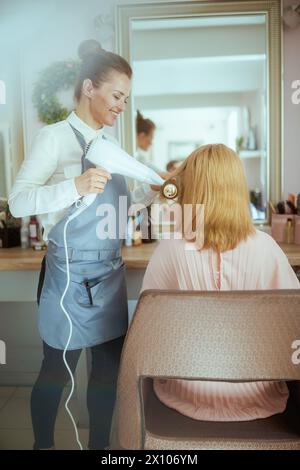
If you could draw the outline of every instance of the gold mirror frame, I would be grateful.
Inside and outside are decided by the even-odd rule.
[[[131,62],[131,47],[130,22],[135,19],[182,18],[209,15],[260,14],[266,14],[267,35],[268,71],[267,82],[267,111],[267,152],[268,156],[267,167],[267,200],[276,203],[282,198],[282,27],[281,22],[282,4],[281,0],[271,0],[251,1],[247,0],[229,1],[201,1],[185,2],[187,3],[168,3],[136,5],[120,5],[116,7],[116,43],[118,53]],[[133,130],[135,126],[133,112],[133,102],[132,97],[128,103],[126,112],[120,119],[118,130],[118,136],[122,145],[131,155],[134,151]],[[258,223],[269,223],[269,211],[267,206],[267,219]]]

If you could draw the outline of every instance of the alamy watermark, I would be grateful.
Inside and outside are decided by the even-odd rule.
[[[96,210],[96,216],[100,218],[96,228],[96,235],[98,239],[103,240],[108,239],[112,240],[119,239],[126,239],[128,236],[128,226],[127,222],[128,216],[132,216],[134,220],[132,230],[139,228],[143,239],[183,239],[190,241],[195,241],[199,248],[203,246],[204,240],[204,204],[186,204],[183,206],[177,203],[155,203],[151,205],[150,217],[147,208],[144,204],[133,204],[129,207],[127,196],[120,196],[118,207],[112,204],[106,203],[99,204]]]
[[[300,104],[300,80],[297,80],[293,81],[291,86],[293,90],[294,88],[295,90],[292,94],[291,101],[292,99],[292,103],[297,105]]]
[[[2,80],[0,80],[0,105],[2,104],[6,104],[6,89],[5,82]]]
[[[6,363],[6,345],[4,341],[0,340],[0,365],[5,365]]]
[[[291,358],[293,364],[295,365],[299,365],[300,363],[300,340],[294,340],[291,346],[291,348],[295,350],[292,355]]]

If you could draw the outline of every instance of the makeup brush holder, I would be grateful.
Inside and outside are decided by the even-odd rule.
[[[276,242],[280,243],[284,243],[285,241],[285,230],[288,219],[294,219],[294,215],[290,214],[272,214],[271,232],[272,236]]]
[[[299,244],[300,246],[300,217],[299,215],[295,215],[294,217],[295,233],[295,244]]]

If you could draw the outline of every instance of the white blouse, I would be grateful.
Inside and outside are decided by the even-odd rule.
[[[9,206],[13,217],[25,217],[31,215],[38,215],[44,228],[43,239],[47,240],[49,231],[63,216],[71,205],[81,197],[76,188],[75,179],[81,172],[81,161],[82,151],[76,138],[69,124],[81,132],[87,143],[99,135],[104,133],[108,139],[116,142],[112,136],[104,132],[103,128],[95,130],[90,127],[77,116],[74,110],[67,119],[54,124],[43,127],[36,136],[30,154],[23,162],[9,197]],[[132,203],[150,204],[157,193],[151,189],[149,185],[143,184],[130,194]]]

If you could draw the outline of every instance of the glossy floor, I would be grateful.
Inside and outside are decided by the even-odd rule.
[[[30,401],[31,387],[0,387],[0,450],[31,450],[33,445],[33,435],[31,426],[30,409]],[[78,449],[73,428],[70,419],[65,410],[63,403],[60,406],[58,417],[56,422],[55,439],[56,450],[74,450]],[[88,435],[88,429],[79,429],[80,439],[85,449],[87,445]],[[70,406],[72,411],[76,411],[76,403],[73,399]]]

